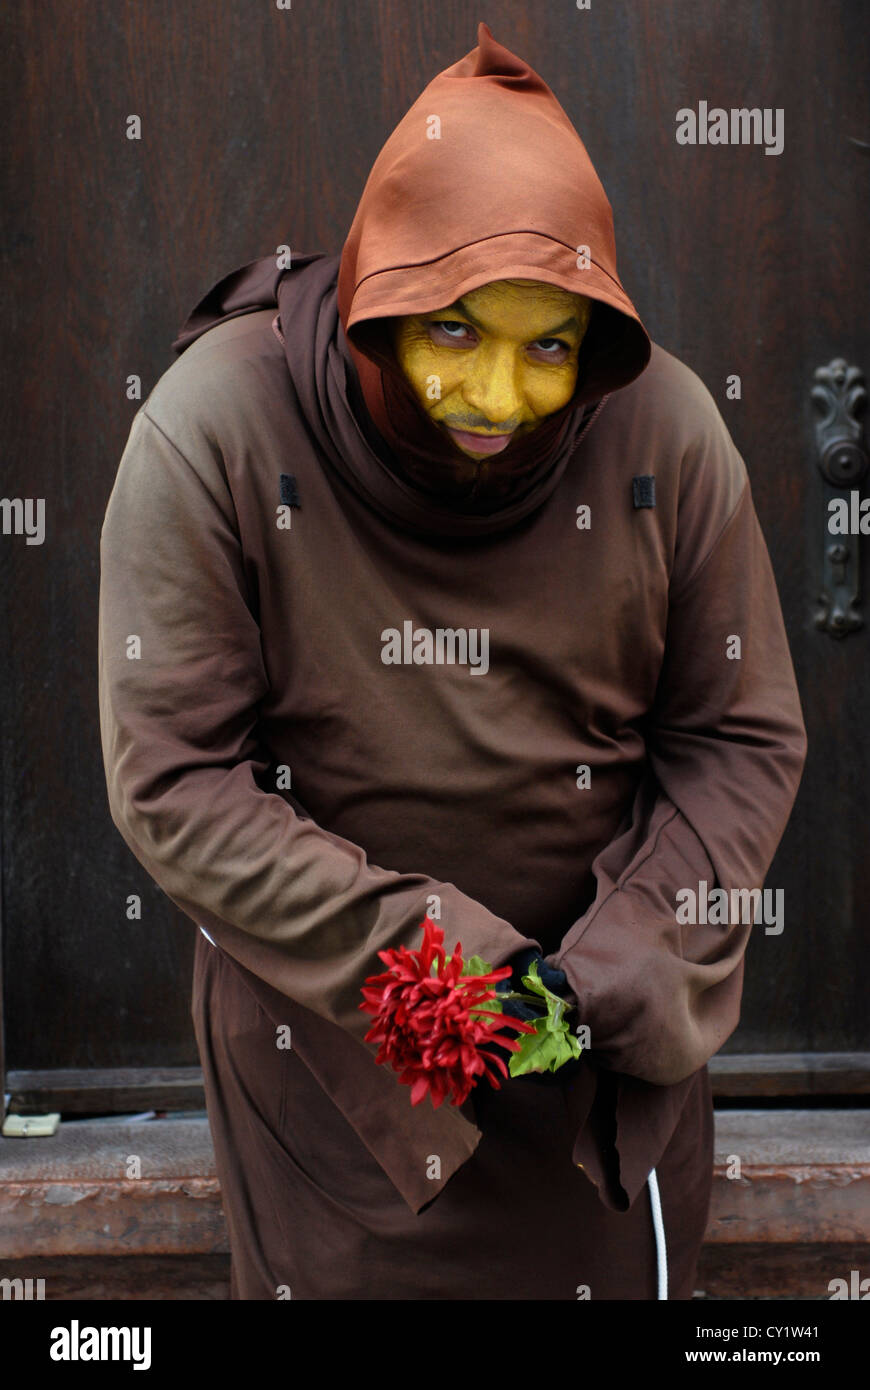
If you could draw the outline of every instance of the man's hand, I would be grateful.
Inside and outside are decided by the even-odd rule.
[[[546,1014],[546,1004],[542,997],[531,995],[523,984],[523,977],[528,973],[532,962],[537,964],[539,977],[543,985],[553,993],[563,996],[568,990],[567,977],[564,972],[547,965],[537,948],[529,948],[511,958],[512,972],[511,976],[499,982],[496,987],[496,994],[501,995],[514,992],[522,993],[527,997],[523,1000],[504,999],[502,1007],[505,1013],[526,1021],[532,1021]]]

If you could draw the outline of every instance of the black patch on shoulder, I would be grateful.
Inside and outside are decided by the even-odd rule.
[[[295,477],[285,473],[280,473],[280,495],[281,503],[285,505],[301,508],[301,504],[298,493]]]
[[[655,475],[641,475],[632,478],[633,508],[655,508]]]

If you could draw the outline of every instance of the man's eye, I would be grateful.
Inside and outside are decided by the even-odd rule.
[[[437,329],[442,330],[450,337],[458,337],[464,334],[468,331],[468,325],[458,321],[435,321],[430,326]],[[453,331],[458,329],[458,333]]]
[[[546,355],[556,356],[560,350],[569,351],[569,345],[561,340],[550,338],[546,338],[539,340],[533,345],[545,352]],[[548,348],[544,345],[553,345]]]

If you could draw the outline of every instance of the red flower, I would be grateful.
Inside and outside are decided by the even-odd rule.
[[[533,1025],[484,1007],[495,998],[494,984],[512,973],[509,965],[486,974],[462,976],[461,944],[457,944],[449,961],[443,948],[444,933],[427,915],[420,925],[425,935],[421,951],[402,948],[377,952],[389,969],[381,975],[369,977],[362,991],[365,1002],[358,1007],[376,1018],[364,1041],[381,1044],[375,1061],[392,1065],[402,1083],[411,1085],[411,1105],[419,1104],[429,1091],[435,1109],[449,1096],[454,1107],[462,1104],[481,1075],[499,1090],[496,1067],[506,1076],[509,1070],[502,1057],[481,1047],[496,1044],[509,1051],[519,1050],[519,1041],[498,1031],[505,1025],[523,1032],[535,1032]]]

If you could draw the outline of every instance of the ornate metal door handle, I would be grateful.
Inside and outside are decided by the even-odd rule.
[[[865,379],[860,369],[839,358],[815,371],[811,399],[816,415],[817,464],[823,480],[824,498],[824,534],[821,587],[814,615],[815,625],[833,637],[841,637],[863,626],[864,620],[859,610],[860,592],[859,537],[870,532],[870,501],[866,500],[863,512],[860,488],[870,460],[862,435],[867,398]]]

